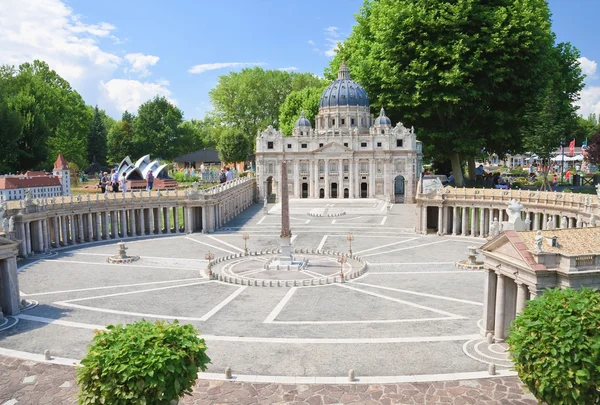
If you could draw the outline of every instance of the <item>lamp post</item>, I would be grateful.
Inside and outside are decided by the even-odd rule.
[[[248,255],[247,242],[248,238],[249,240],[249,235],[247,234],[243,234],[242,238],[244,241],[244,255]]]
[[[214,259],[214,255],[209,251],[208,251],[205,256],[205,259],[208,260],[208,275],[211,280],[213,275],[212,270],[212,262],[210,262]]]
[[[337,260],[340,265],[341,265],[340,272],[339,277],[340,275],[340,280],[343,284],[344,282],[344,278],[343,267],[347,260],[345,256],[342,254],[341,253]]]
[[[349,255],[352,256],[352,242],[354,239],[354,238],[353,234],[348,234],[347,237],[347,239],[349,243]]]

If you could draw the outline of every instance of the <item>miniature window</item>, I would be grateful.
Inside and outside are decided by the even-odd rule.
[[[345,147],[348,147],[348,143],[347,142],[343,144]]]
[[[323,145],[323,143],[319,143],[319,147],[322,147]]]
[[[366,142],[362,142],[361,145],[361,147],[367,147],[367,143]]]
[[[332,126],[335,126],[335,119],[332,119]]]
[[[287,148],[290,149],[292,148],[292,144],[287,144]]]
[[[355,119],[353,118],[351,118],[351,125],[354,126],[355,124]]]
[[[344,125],[345,123],[345,119],[341,119],[341,125]]]
[[[397,139],[396,142],[396,146],[398,147],[402,147],[403,145],[403,140],[401,139]]]
[[[307,144],[301,144],[301,148],[306,149],[307,148]]]
[[[382,147],[382,143],[381,142],[377,142],[377,147]]]
[[[267,145],[267,149],[273,149],[273,142],[268,142]]]

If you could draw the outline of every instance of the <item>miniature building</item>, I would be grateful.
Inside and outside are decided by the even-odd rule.
[[[182,168],[189,168],[200,169],[203,164],[206,167],[214,166],[221,167],[221,161],[218,155],[218,151],[214,149],[202,149],[196,151],[185,154],[174,158],[173,160],[177,169]]]
[[[31,198],[42,198],[62,196],[67,196],[71,195],[70,179],[70,171],[67,163],[62,154],[59,154],[55,163],[52,175],[46,173],[41,171],[29,171],[22,175],[16,175],[0,176],[0,200],[8,201],[13,200],[20,200],[25,198],[25,192],[27,189],[31,190]]]
[[[507,336],[510,325],[517,315],[525,307],[527,299],[532,299],[541,294],[545,288],[564,287],[580,288],[585,287],[600,288],[600,228],[594,227],[536,231],[506,231],[482,246],[481,251],[484,256],[484,269],[487,273],[484,296],[483,331],[485,335],[492,333],[497,341],[501,341]]]
[[[383,108],[375,120],[371,114],[368,96],[361,85],[351,80],[349,69],[343,62],[338,73],[338,79],[332,82],[322,93],[318,114],[315,118],[315,130],[303,112],[295,123],[292,136],[285,136],[270,126],[263,132],[258,134],[256,142],[257,181],[260,200],[275,194],[280,194],[281,184],[280,162],[285,158],[288,162],[288,187],[290,196],[297,198],[372,198],[376,197],[398,202],[413,202],[417,175],[421,172],[422,158],[422,144],[416,140],[414,128],[406,128],[400,123],[393,127]]]
[[[152,171],[154,178],[154,189],[173,189],[177,187],[177,182],[168,176],[168,164],[161,164],[158,160],[150,161],[150,155],[146,155],[137,160],[135,164],[132,162],[129,156],[124,158],[118,167],[117,171],[119,179],[124,171],[129,190],[138,189],[144,189],[146,186],[146,179],[149,171]]]

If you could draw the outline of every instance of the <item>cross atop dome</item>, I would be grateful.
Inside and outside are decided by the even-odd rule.
[[[346,79],[351,80],[350,72],[344,60],[342,60],[342,62],[338,71],[338,80],[341,80]]]

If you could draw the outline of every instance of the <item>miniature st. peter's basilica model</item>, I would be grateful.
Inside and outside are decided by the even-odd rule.
[[[406,128],[400,123],[393,127],[383,108],[375,120],[371,114],[367,95],[362,86],[351,80],[348,67],[342,61],[337,79],[328,86],[321,95],[319,111],[315,119],[315,130],[303,112],[295,124],[292,136],[286,136],[270,126],[256,138],[257,181],[260,199],[279,196],[281,191],[281,162],[285,154],[288,170],[288,188],[290,196],[296,198],[379,198],[389,201],[412,203],[422,163],[422,143],[416,140],[414,128]]]

